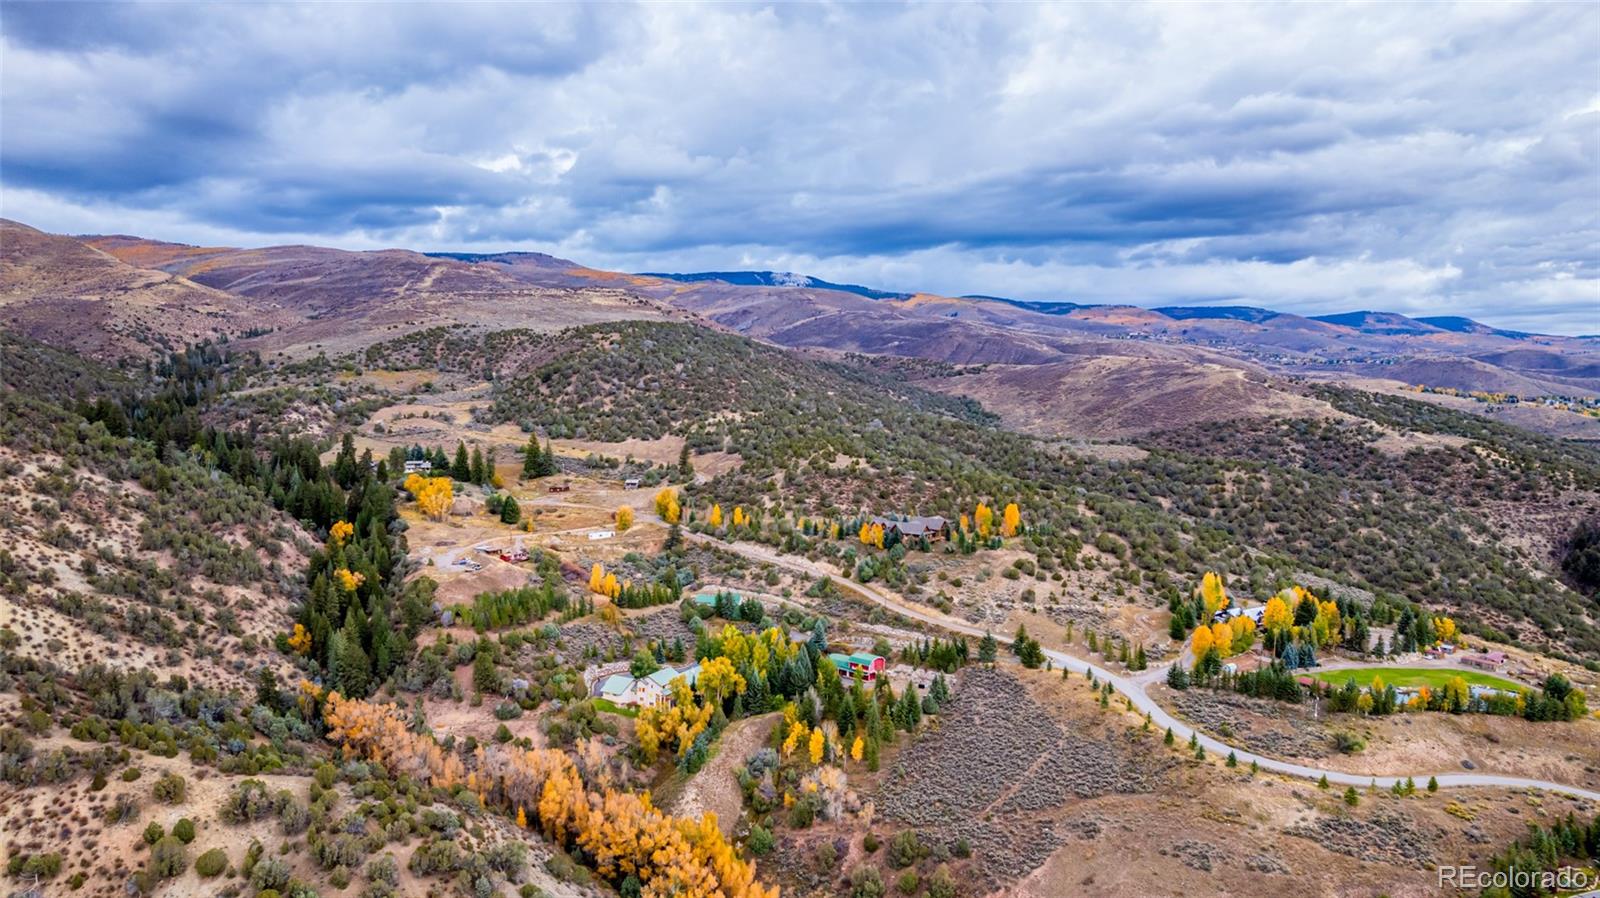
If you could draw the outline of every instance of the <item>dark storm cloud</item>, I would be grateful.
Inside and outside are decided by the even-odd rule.
[[[893,288],[1160,303],[1201,296],[1312,313],[1372,304],[1413,312],[1477,314],[1518,327],[1600,332],[1600,94],[1593,79],[1600,15],[1581,5],[1167,6],[412,4],[6,4],[0,5],[0,176],[5,214],[51,230],[144,232],[161,238],[247,243],[304,240],[359,247],[538,248],[621,269],[786,268]]]

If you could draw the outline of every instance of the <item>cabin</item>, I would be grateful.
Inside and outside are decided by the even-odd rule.
[[[570,481],[562,481],[562,482],[549,485],[546,490],[550,493],[556,493],[567,492],[571,490],[571,486]]]
[[[404,474],[421,473],[429,473],[432,469],[432,462],[426,459],[412,460],[409,459],[404,462]]]
[[[529,554],[523,546],[518,545],[516,546],[502,550],[499,554],[499,558],[503,561],[510,563],[519,563],[526,562],[529,558]]]
[[[623,488],[626,490],[635,490],[639,489],[641,481],[637,478],[629,478],[623,481]]]
[[[1460,657],[1461,664],[1479,669],[1492,671],[1497,670],[1503,666],[1507,660],[1506,653],[1499,651],[1465,654]]]
[[[864,684],[873,683],[886,667],[886,662],[883,657],[864,652],[858,652],[847,655],[840,653],[829,653],[828,657],[841,674],[855,679]]]
[[[926,539],[931,542],[941,541],[950,538],[950,522],[941,516],[907,516],[887,517],[876,516],[871,519],[871,523],[881,526],[886,534],[897,533],[902,540]]]

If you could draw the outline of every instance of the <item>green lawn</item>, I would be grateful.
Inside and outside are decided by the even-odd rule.
[[[1312,677],[1339,687],[1353,676],[1360,687],[1368,686],[1375,675],[1380,676],[1386,685],[1398,686],[1424,686],[1434,689],[1442,688],[1451,677],[1459,676],[1470,685],[1481,685],[1515,692],[1529,687],[1494,675],[1466,669],[1444,668],[1364,667],[1327,671],[1310,672]]]
[[[638,710],[630,707],[623,707],[603,698],[595,698],[593,701],[598,710],[626,717],[633,718],[638,717]]]

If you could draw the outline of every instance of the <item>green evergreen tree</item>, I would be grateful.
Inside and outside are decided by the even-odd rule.
[[[493,656],[493,644],[486,639],[479,639],[473,663],[473,681],[475,689],[480,692],[495,692],[498,688],[498,677]]]
[[[693,479],[694,472],[690,457],[690,452],[687,442],[680,449],[677,467],[677,476],[680,481],[689,481]]]
[[[458,442],[458,447],[455,454],[455,458],[450,470],[451,477],[455,480],[461,482],[472,482],[472,470],[468,452],[463,442]]]
[[[500,518],[503,523],[510,524],[516,524],[520,522],[520,507],[515,498],[508,494],[503,499],[500,508]]]
[[[529,434],[528,439],[528,445],[522,449],[522,471],[523,479],[530,479],[530,477],[541,477],[540,471],[544,471],[544,451],[539,450],[539,439],[538,434]]]
[[[551,442],[547,439],[544,446],[539,469],[539,476],[552,476],[559,472],[556,457]]]

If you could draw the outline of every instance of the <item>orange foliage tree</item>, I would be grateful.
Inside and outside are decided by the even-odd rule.
[[[1001,532],[1004,537],[1015,537],[1020,530],[1021,524],[1019,507],[1014,503],[1008,503],[1003,510]]]
[[[444,789],[470,788],[484,804],[526,821],[526,808],[536,808],[535,819],[548,837],[564,846],[576,846],[592,857],[598,874],[614,882],[633,874],[643,884],[642,897],[694,896],[698,898],[777,898],[778,890],[756,882],[754,865],[742,860],[720,831],[713,813],[696,820],[671,816],[652,806],[648,797],[608,789],[597,791],[587,788],[573,760],[561,750],[521,749],[506,745],[481,745],[469,756],[470,768],[458,753],[445,751],[429,736],[408,731],[406,714],[396,706],[345,699],[335,692],[328,695],[324,710],[330,737],[348,753],[383,765],[390,770]]]

